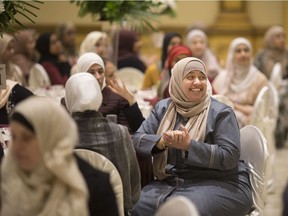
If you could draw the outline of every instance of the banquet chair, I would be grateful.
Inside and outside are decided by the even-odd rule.
[[[144,78],[144,74],[138,69],[131,67],[125,67],[120,69],[116,72],[116,76],[121,80],[124,81],[124,82],[128,89],[132,91],[136,91],[141,89]]]
[[[213,97],[219,101],[229,106],[234,109],[234,107],[233,103],[227,96],[219,94],[215,94],[211,96]]]
[[[267,86],[263,87],[259,93],[254,104],[253,111],[251,115],[250,124],[255,126],[261,130],[267,140],[268,150],[270,157],[268,168],[267,178],[268,192],[271,193],[274,191],[274,172],[273,174],[276,148],[275,139],[275,133],[278,116],[279,104],[279,98],[278,93],[273,84],[270,81]]]
[[[249,177],[252,189],[253,204],[249,214],[249,216],[262,216],[263,214],[266,198],[266,192],[267,186],[266,182],[267,170],[267,166],[269,159],[269,155],[267,146],[267,142],[263,134],[256,126],[251,125],[247,125],[240,129],[241,139],[241,149],[240,160],[243,160],[247,169],[249,173]]]
[[[154,216],[196,216],[200,216],[199,212],[198,212],[197,208],[192,201],[191,201],[187,198],[183,196],[174,196],[176,197],[171,197],[171,198],[161,205],[157,211]]]
[[[116,168],[111,161],[104,156],[96,152],[90,150],[84,149],[74,149],[74,152],[80,157],[85,160],[95,168],[102,171],[110,174],[110,182],[112,186],[113,190],[115,194],[119,212],[119,216],[124,216],[124,208],[123,187],[121,178],[119,173]]]
[[[270,80],[273,84],[275,87],[277,91],[279,91],[282,84],[282,72],[281,63],[277,62],[279,63],[277,63],[273,66],[270,78]]]

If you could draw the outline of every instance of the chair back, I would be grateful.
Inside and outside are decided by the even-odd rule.
[[[74,149],[74,152],[83,159],[85,160],[95,168],[110,174],[110,182],[112,186],[113,190],[115,194],[118,207],[119,213],[120,216],[124,216],[124,205],[123,190],[123,186],[121,178],[119,173],[116,168],[111,161],[104,156],[96,152],[90,150],[84,149]]]
[[[142,88],[142,84],[144,79],[144,75],[139,69],[131,67],[125,67],[120,69],[116,72],[116,76],[121,80],[125,82],[125,84],[129,90],[134,91],[140,90]]]
[[[270,78],[270,80],[275,87],[278,92],[280,88],[282,83],[282,72],[281,63],[278,62],[273,66]]]
[[[264,205],[265,205],[267,184],[266,183],[267,170],[267,166],[269,159],[269,155],[267,146],[267,142],[263,134],[256,126],[251,125],[247,125],[240,129],[241,139],[241,150],[240,159],[244,161],[246,167],[249,173],[249,177],[252,189],[253,205],[253,210],[249,215],[263,215]]]
[[[278,116],[279,102],[279,98],[278,93],[273,84],[272,83],[268,83],[268,85],[263,87],[260,91],[258,95],[254,104],[253,110],[251,115],[249,124],[254,125],[260,129],[263,133],[265,137],[267,140],[269,147],[268,149],[270,154],[275,152],[275,135],[274,137]]]
[[[263,87],[257,97],[254,105],[252,114],[251,115],[250,124],[255,126],[262,131],[267,141],[269,156],[270,154],[270,158],[268,166],[267,183],[269,188],[269,192],[273,192],[274,188],[274,177],[273,170],[276,150],[275,137],[275,132],[278,118],[279,102],[279,98],[277,90],[270,81],[267,86]]]

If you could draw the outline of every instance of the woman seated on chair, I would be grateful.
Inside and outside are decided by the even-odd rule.
[[[20,103],[15,108],[10,119],[10,125],[12,141],[10,150],[3,160],[1,174],[1,215],[59,215],[60,208],[62,215],[88,215],[87,206],[87,189],[83,178],[78,169],[72,153],[73,145],[77,138],[75,125],[64,110],[61,112],[49,103],[45,102],[39,98],[33,97]]]
[[[72,75],[68,80],[65,87],[66,96],[65,97],[67,107],[77,124],[80,138],[76,148],[82,148],[91,150],[100,153],[109,159],[115,166],[119,172],[123,183],[124,195],[124,207],[126,212],[129,213],[139,198],[141,186],[140,183],[140,173],[130,134],[129,133],[127,127],[113,123],[104,117],[99,110],[102,102],[102,96],[100,87],[96,79],[91,74],[83,72]]]
[[[153,169],[156,180],[143,188],[139,199],[132,213],[133,216],[139,215],[144,216],[153,215],[160,205],[171,198],[177,195],[185,196],[193,202],[199,211],[200,215],[211,215],[215,216],[232,215],[243,216],[247,214],[252,205],[252,194],[247,171],[243,162],[239,160],[240,156],[240,133],[235,115],[231,107],[219,102],[211,97],[211,87],[207,77],[206,67],[200,59],[188,57],[177,62],[173,68],[169,86],[170,98],[159,101],[150,115],[142,124],[138,131],[133,136],[133,140],[136,151],[144,155],[153,154]]]
[[[73,157],[73,150],[78,139],[78,135],[76,126],[72,119],[62,107],[49,99],[37,97],[30,97],[16,106],[10,118],[10,126],[12,139],[9,147],[10,149],[3,160],[1,170],[1,215],[41,215],[45,216],[60,215],[82,216],[91,215],[112,215],[117,216],[118,212],[113,191],[109,181],[109,175],[94,169],[81,159]],[[88,209],[88,198],[87,185],[89,190],[89,205],[90,215]]]
[[[102,91],[103,100],[101,105],[98,111],[105,117],[109,114],[117,114],[117,123],[128,127],[130,134],[134,133],[138,129],[142,122],[143,122],[144,118],[139,108],[134,96],[124,87],[122,88],[119,86],[117,81],[113,82],[110,82],[111,86],[106,85],[105,78],[105,73],[106,69],[103,61],[101,57],[95,53],[89,52],[80,56],[77,62],[77,72],[87,72],[92,74],[98,82]],[[141,174],[141,182],[142,186],[143,186],[150,182],[153,178],[151,158],[144,158],[137,154],[138,161],[140,166]],[[116,93],[114,92],[119,91]]]
[[[227,96],[233,103],[234,109],[240,128],[248,124],[250,119],[250,116],[252,112],[254,103],[258,94],[263,87],[268,84],[267,78],[253,65],[252,56],[252,47],[250,42],[245,38],[236,38],[231,42],[227,59],[226,66],[226,70],[219,74],[215,79],[213,83],[213,86],[217,93]]]

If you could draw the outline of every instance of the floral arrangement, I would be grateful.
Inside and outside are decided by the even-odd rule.
[[[0,34],[1,36],[4,32],[13,33],[15,32],[17,27],[23,28],[27,27],[21,23],[16,17],[16,15],[20,15],[31,22],[32,23],[36,23],[29,17],[37,17],[35,13],[32,12],[32,9],[40,10],[39,9],[35,4],[35,3],[39,4],[44,2],[36,0],[25,1],[19,0],[18,0],[0,0]]]
[[[94,19],[101,21],[109,21],[110,24],[115,23],[122,25],[124,23],[128,23],[132,26],[137,27],[146,27],[150,29],[155,30],[152,22],[157,21],[157,17],[161,15],[166,15],[175,16],[174,10],[175,6],[175,0],[130,0],[96,1],[70,0],[71,3],[75,3],[80,9],[78,15],[82,17],[90,14]]]

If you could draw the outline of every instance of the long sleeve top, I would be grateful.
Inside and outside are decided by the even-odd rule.
[[[211,104],[208,115],[205,137],[204,142],[200,142],[191,138],[189,149],[183,158],[182,150],[178,150],[173,148],[168,148],[168,161],[166,167],[166,173],[190,179],[197,178],[201,179],[206,178],[227,178],[240,179],[241,172],[246,175],[246,169],[243,161],[239,161],[240,155],[240,133],[235,115],[232,108],[211,98]],[[135,149],[139,153],[145,155],[151,155],[156,152],[153,150],[156,143],[162,136],[156,134],[160,123],[171,101],[170,97],[159,102],[152,111],[150,116],[144,121],[139,129],[132,137]],[[181,122],[184,126],[187,122],[189,118],[184,118],[179,113],[177,117],[175,129],[178,128]]]
[[[127,211],[132,209],[134,204],[138,201],[141,189],[140,180],[140,173],[135,151],[133,147],[132,141],[129,133],[127,127],[114,123],[102,116],[102,114],[96,111],[89,111],[80,113],[77,112],[72,114],[73,117],[78,127],[79,135],[79,142],[76,146],[76,148],[85,148],[100,153],[109,159],[115,166],[119,172],[123,183],[124,195],[124,207]]]

